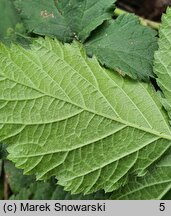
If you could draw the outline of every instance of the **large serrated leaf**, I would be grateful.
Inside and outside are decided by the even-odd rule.
[[[56,175],[59,184],[65,186],[65,190],[75,193],[90,193],[103,188],[108,193],[126,183],[129,173],[133,172],[139,175],[156,160],[171,146],[171,132],[165,115],[153,89],[150,85],[124,78],[113,72],[102,68],[95,58],[91,59],[87,58],[81,46],[76,43],[64,45],[55,40],[49,39],[39,39],[32,46],[30,50],[26,50],[20,46],[14,45],[10,48],[0,45],[0,117],[0,140],[9,145],[9,157],[18,167],[24,169],[27,174],[36,174],[38,179],[45,179]]]
[[[152,67],[153,61],[154,52],[157,48],[157,40],[155,31],[147,27],[140,25],[139,20],[135,15],[129,14],[124,14],[126,15],[119,16],[116,20],[106,23],[86,42],[85,46],[89,55],[96,55],[99,61],[104,65],[108,67],[116,70],[122,74],[126,74],[135,79],[146,80],[154,76]]]
[[[82,1],[78,0],[60,0],[56,1],[52,0],[46,1],[48,0],[16,0],[16,5],[21,11],[21,15],[29,31],[38,34],[43,35],[56,36],[59,40],[64,41],[70,41],[76,38],[83,42],[90,34],[96,27],[103,23],[104,20],[111,18],[113,11],[113,4],[116,0],[105,0],[107,1],[99,0],[101,1],[93,0],[86,0]]]

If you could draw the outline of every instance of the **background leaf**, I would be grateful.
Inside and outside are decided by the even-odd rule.
[[[0,200],[4,199],[3,198],[3,181],[2,170],[2,166],[3,162],[0,156]]]
[[[25,29],[20,19],[19,15],[16,10],[13,3],[13,0],[1,0],[0,3],[0,40],[4,41],[2,42],[10,43],[16,41],[23,43],[25,39],[20,35],[25,34]]]
[[[6,158],[8,153],[7,152],[6,147],[7,149],[7,145],[5,144],[0,143],[0,159],[5,159]]]
[[[52,0],[46,1],[48,0],[29,0],[31,1],[23,0],[17,0],[16,5],[21,11],[21,16],[24,21],[26,25],[28,30],[37,34],[42,35],[56,36],[59,40],[67,42],[71,41],[75,38],[83,42],[90,35],[91,31],[101,24],[102,24],[104,20],[110,19],[113,14],[114,4],[115,0],[105,0],[107,1],[99,0],[101,1],[93,0],[87,0],[83,1],[77,0],[60,0],[56,1]]]
[[[171,120],[171,65],[171,38],[171,9],[168,9],[166,15],[163,15],[162,20],[162,25],[159,34],[160,37],[158,42],[159,44],[159,50],[155,52],[154,70],[158,78],[157,77],[157,82],[162,91],[162,95],[160,98],[165,108],[168,112],[169,117]]]
[[[36,180],[35,179],[33,176],[27,176],[23,175],[23,174],[22,170],[16,169],[14,165],[15,164],[13,164],[9,161],[5,161],[4,169],[6,174],[8,177],[8,182],[10,186],[11,191],[15,194],[19,192],[24,188],[29,187],[32,182]]]
[[[153,60],[154,52],[157,48],[157,40],[155,31],[147,27],[142,26],[139,22],[139,18],[134,15],[130,14],[126,14],[118,17],[115,21],[111,21],[104,24],[103,27],[100,27],[85,44],[87,51],[90,56],[95,55],[101,63],[103,65],[116,70],[123,75],[126,74],[135,79],[146,80],[154,76],[153,71]]]
[[[3,192],[3,163],[4,153],[4,149],[3,144],[0,144],[0,200],[2,200],[4,195]]]

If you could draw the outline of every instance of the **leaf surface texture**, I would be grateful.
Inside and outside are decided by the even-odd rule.
[[[23,0],[17,0],[16,5],[21,11],[21,15],[29,31],[38,34],[43,35],[56,36],[59,40],[64,41],[70,41],[75,38],[83,42],[90,34],[96,27],[103,23],[104,20],[110,19],[113,13],[114,4],[115,0],[105,0],[107,1],[99,0],[100,1],[94,0],[86,0],[82,1],[78,0],[60,0],[56,1],[52,0],[46,1],[48,0],[29,0],[31,1]]]
[[[100,29],[93,34],[91,38],[85,43],[85,46],[89,55],[95,55],[102,64],[112,69],[116,70],[123,75],[126,74],[135,79],[144,80],[148,80],[149,78],[154,76],[153,71],[153,60],[154,52],[157,48],[157,40],[155,31],[147,27],[140,25],[139,20],[135,15],[130,14],[120,16],[115,20],[107,22]]]
[[[145,175],[141,177],[135,177],[129,180],[129,183],[122,188],[117,191],[114,192],[112,196],[110,196],[110,199],[125,200],[159,200],[163,198],[171,188],[171,158],[170,153],[163,158],[161,160],[158,164],[149,169]],[[170,199],[170,195],[168,192],[168,197],[165,198]]]
[[[159,34],[160,38],[159,39],[159,50],[155,53],[154,70],[158,78],[157,77],[157,82],[161,89],[163,93],[162,97],[161,98],[163,104],[165,108],[168,112],[169,118],[171,118],[171,60],[170,62],[171,54],[171,28],[171,9],[167,9],[167,14],[163,15],[162,20],[162,25]]]
[[[101,67],[95,58],[89,59],[86,55],[81,45],[77,43],[64,45],[55,40],[47,39],[37,39],[29,50],[27,50],[15,44],[10,49],[1,43],[0,47],[0,80],[1,84],[0,99],[0,141],[9,145],[8,150],[10,159],[15,162],[17,167],[24,169],[25,173],[36,175],[38,179],[46,179],[56,175],[58,183],[73,193],[91,193],[101,189],[110,192],[120,187],[126,183],[129,175],[133,173],[139,175],[161,156],[170,147],[171,139],[171,134],[167,119],[154,90],[150,85],[124,78],[114,72]]]

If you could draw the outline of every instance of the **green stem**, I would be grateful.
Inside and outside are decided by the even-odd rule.
[[[139,17],[140,21],[141,24],[145,26],[149,26],[154,29],[159,30],[160,26],[160,23],[145,19],[141,17]],[[115,15],[118,16],[123,14],[127,14],[130,12],[127,12],[121,9],[117,8],[116,8],[114,12]]]

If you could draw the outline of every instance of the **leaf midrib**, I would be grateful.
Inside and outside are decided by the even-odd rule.
[[[110,120],[118,122],[127,126],[141,130],[146,132],[149,133],[153,134],[161,138],[162,138],[166,139],[171,140],[171,135],[165,134],[162,133],[152,129],[137,125],[133,123],[128,122],[118,117],[112,117],[103,113],[99,113],[94,111],[95,110],[91,110],[74,103],[74,102],[67,101],[57,97],[53,97],[55,96],[50,94],[45,93],[39,89],[30,87],[31,86],[26,85],[22,83],[16,82],[19,84],[29,88],[33,89],[38,92],[44,94],[44,96],[48,96],[54,99],[65,102],[77,107],[77,108],[81,108],[81,109],[94,114]],[[11,81],[15,81],[13,79],[7,78]],[[18,123],[21,124],[23,123]],[[43,122],[42,124],[44,124]]]
[[[80,74],[78,75],[87,82],[97,90],[98,90],[98,92],[103,98],[107,103],[116,115],[119,117],[119,115],[117,111],[115,110],[111,104],[107,99],[104,94],[100,91],[98,82],[97,81],[96,77],[95,77],[93,72],[91,68],[86,61],[81,52],[80,50],[80,55],[81,55],[84,62],[87,66],[89,71],[90,71],[96,83],[96,86],[95,86],[84,77],[75,70],[68,62],[64,60],[64,54],[62,49],[61,48],[60,43],[59,45],[60,50],[63,54],[63,59],[62,59],[56,54],[52,48],[51,46],[51,50],[56,57],[61,60],[65,62],[65,64],[66,64],[70,67],[71,67],[73,71],[75,71],[76,74]],[[144,119],[150,127],[152,127],[149,122],[143,114],[142,112],[132,100],[120,86],[118,86],[116,82],[115,83],[117,86],[131,102],[136,108],[143,117]],[[105,72],[104,75],[106,75],[110,80],[111,81],[113,82],[113,78],[112,80]],[[46,49],[46,46],[43,47]]]
[[[99,113],[94,111],[95,110],[91,110],[74,103],[73,101],[71,104],[71,101],[64,100],[60,98],[53,96],[55,95],[48,94],[35,87],[31,87],[23,83],[21,83],[8,77],[7,77],[9,80],[16,83],[24,86],[28,88],[33,89],[38,92],[44,95],[44,96],[48,96],[54,99],[68,103],[69,103],[74,106],[78,108],[80,108],[86,111],[102,117],[108,119],[118,122],[127,126],[141,130],[159,137],[162,138],[167,139],[171,141],[171,135],[165,134],[162,133],[152,129],[143,127],[133,123],[131,123],[121,119],[120,117],[112,117],[103,113]],[[4,74],[3,74],[4,76],[6,75]],[[164,120],[165,122],[165,119]]]
[[[15,80],[8,77],[6,78],[10,80],[11,81],[17,83],[31,89],[33,89],[38,92],[44,95],[44,96],[48,96],[63,102],[68,103],[76,107],[99,116],[118,122],[127,126],[141,130],[159,137],[162,138],[166,139],[171,140],[171,135],[159,132],[153,129],[152,129],[137,125],[138,124],[128,122],[120,118],[119,116],[117,117],[112,116],[112,117],[103,113],[99,113],[94,110],[89,109],[80,105],[76,104],[72,101],[70,101],[62,99],[50,94],[48,94],[34,86],[35,87],[31,87],[23,83],[21,83]],[[101,92],[97,87],[97,89],[98,91],[116,114],[119,115],[115,112],[117,111],[111,107],[111,105],[107,99]],[[21,68],[10,58],[13,63],[21,70]],[[65,61],[66,64],[69,65],[75,72],[75,69],[69,64]],[[112,79],[105,73],[110,79],[112,81],[114,80]],[[88,80],[88,84],[89,82],[95,89],[95,86],[91,84]],[[5,73],[1,75],[5,77]],[[52,50],[55,55],[56,57],[56,53]],[[165,119],[163,117],[163,119],[165,123]],[[59,48],[61,48],[60,45],[59,43]],[[28,58],[29,58],[27,55],[25,56]],[[118,86],[117,84],[118,88],[121,88]],[[58,56],[57,56],[58,58],[60,57]],[[45,45],[44,47],[46,48]],[[83,78],[85,79],[84,76]],[[42,124],[44,124],[43,122]],[[8,57],[9,59],[9,56]],[[64,62],[64,59],[63,60]],[[35,65],[35,62],[34,63]],[[76,72],[77,74],[77,71]]]

